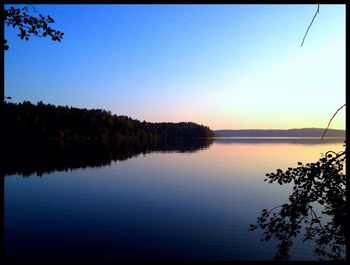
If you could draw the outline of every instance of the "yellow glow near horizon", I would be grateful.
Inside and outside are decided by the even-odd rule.
[[[302,48],[300,43],[318,5],[180,5],[176,6],[158,5],[141,6],[135,5],[95,6],[43,5],[39,8],[54,18],[67,37],[58,45],[38,40],[23,43],[11,28],[5,27],[6,38],[11,44],[10,50],[5,53],[5,94],[17,102],[25,100],[85,108],[102,108],[118,115],[126,115],[142,121],[159,122],[173,122],[190,121],[208,126],[212,129],[258,129],[325,128],[335,111],[345,103],[345,58],[346,52],[345,5],[320,5],[320,12],[316,18]],[[330,128],[345,129],[345,108],[335,116]],[[86,19],[80,20],[77,12]],[[97,15],[90,18],[92,13]]]
[[[239,78],[229,78],[219,84],[217,88],[213,87],[204,88],[203,94],[193,95],[193,101],[189,97],[183,104],[188,105],[186,109],[175,109],[168,120],[182,121],[188,117],[192,121],[208,125],[212,130],[221,129],[280,129],[303,128],[325,128],[335,111],[345,103],[345,53],[344,44],[339,40],[331,40],[316,48],[297,51],[287,56],[266,64],[266,68],[250,72],[252,69],[242,72]],[[330,128],[337,129],[345,129],[345,107],[337,113],[332,122]],[[165,118],[160,112],[159,119]]]

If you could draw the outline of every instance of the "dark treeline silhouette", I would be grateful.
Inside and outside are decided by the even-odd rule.
[[[138,120],[125,116],[114,115],[109,111],[101,109],[83,109],[65,106],[57,106],[40,102],[35,105],[27,101],[18,104],[10,103],[5,103],[4,108],[4,116],[2,130],[3,136],[6,141],[19,142],[33,141],[60,140],[76,141],[87,140],[106,140],[116,142],[133,139],[141,139],[156,140],[160,138],[168,138],[211,137],[215,134],[208,127],[191,122],[169,123],[152,123]]]
[[[183,138],[171,139],[164,139],[155,140],[147,140],[135,139],[127,141],[115,142],[108,142],[95,140],[83,141],[50,141],[45,143],[32,141],[25,144],[19,144],[13,143],[3,145],[3,150],[7,153],[0,162],[0,169],[5,176],[8,175],[19,174],[25,177],[34,174],[40,176],[45,173],[50,173],[56,171],[66,171],[80,168],[93,167],[100,167],[108,165],[115,161],[122,161],[138,155],[153,152],[177,152],[181,153],[192,152],[207,148],[214,140],[206,138],[190,139]]]

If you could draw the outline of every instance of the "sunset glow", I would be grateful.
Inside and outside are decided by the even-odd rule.
[[[19,40],[12,28],[6,27],[4,32],[11,48],[5,53],[5,95],[13,97],[11,102],[32,101],[86,108],[102,108],[119,115],[126,115],[136,119],[154,122],[166,121],[170,122],[191,121],[208,126],[212,129],[257,129],[324,128],[335,111],[345,103],[345,5],[320,5],[320,12],[310,30],[303,47],[299,45],[318,6],[314,5],[92,5],[36,5],[37,10],[55,18],[55,26],[65,33],[62,43],[53,43],[48,39],[34,38],[27,42]],[[331,129],[345,129],[345,109],[342,109],[332,122]]]

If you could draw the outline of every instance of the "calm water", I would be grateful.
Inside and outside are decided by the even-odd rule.
[[[193,146],[188,149],[182,147],[143,149],[136,152],[131,148],[126,156],[113,155],[98,162],[90,162],[85,165],[72,161],[80,157],[71,157],[59,166],[54,164],[48,169],[42,166],[35,169],[35,162],[14,165],[5,178],[5,234],[4,239],[6,260],[24,259],[29,260],[124,260],[267,260],[272,259],[276,246],[276,242],[260,242],[261,235],[260,231],[248,232],[249,224],[254,223],[262,208],[271,208],[287,201],[292,188],[264,182],[265,173],[296,166],[298,161],[305,162],[317,161],[321,154],[329,150],[338,151],[343,150],[343,141],[310,139],[217,139],[212,142]],[[315,260],[312,243],[295,243],[290,253],[292,260]]]

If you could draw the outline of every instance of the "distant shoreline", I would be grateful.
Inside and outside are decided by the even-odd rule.
[[[255,129],[249,130],[214,130],[214,137],[239,137],[243,138],[247,137],[251,138],[252,137],[261,137],[278,138],[285,137],[298,139],[299,138],[309,138],[309,139],[313,138],[317,139],[318,137],[320,140],[325,130],[324,128],[303,128],[301,129],[278,130],[274,129],[260,130]],[[344,130],[328,129],[326,133],[324,138],[346,138],[346,131]]]
[[[299,140],[297,139],[304,140],[302,139],[309,140],[321,140],[321,137],[284,137],[273,136],[269,137],[253,136],[245,136],[247,137],[239,136],[231,136],[233,137],[225,136],[215,136],[211,138],[214,139],[253,139],[284,139],[289,140],[287,139],[292,139]],[[341,137],[326,137],[322,138],[325,140],[330,139],[345,139],[345,137]]]
[[[321,137],[214,137],[210,139],[212,139],[214,144],[229,144],[233,143],[248,144],[267,144],[274,143],[274,144],[278,143],[283,144],[281,143],[294,144],[303,144],[310,145],[319,144],[344,143],[346,139],[345,137],[324,137],[322,140]]]

